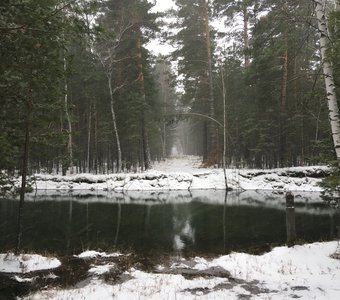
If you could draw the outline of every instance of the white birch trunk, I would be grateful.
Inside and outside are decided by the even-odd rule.
[[[122,169],[122,155],[120,141],[117,125],[116,118],[116,116],[114,108],[114,92],[112,86],[111,73],[107,76],[110,94],[110,105],[112,120],[113,122],[114,132],[116,139],[117,149],[118,159],[118,163],[117,172],[120,173]]]
[[[338,160],[340,160],[340,123],[339,108],[338,108],[334,82],[332,65],[327,58],[327,53],[329,42],[329,37],[328,32],[327,21],[325,13],[325,8],[326,0],[314,0],[316,5],[315,9],[316,15],[318,22],[318,28],[320,32],[320,46],[324,77],[327,96],[327,101],[329,113],[329,118],[330,122],[333,141],[336,154]]]

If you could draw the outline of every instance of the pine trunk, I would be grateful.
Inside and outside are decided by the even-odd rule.
[[[209,110],[209,116],[213,119],[215,115],[214,98],[214,94],[212,64],[211,39],[210,35],[209,16],[209,7],[208,9],[209,2],[208,0],[204,0],[204,8],[203,12],[204,28],[205,34],[204,32],[206,46],[207,60],[207,68],[208,80],[209,96],[208,100]],[[215,126],[214,122],[209,122],[208,133],[208,154],[215,149],[217,140]]]
[[[245,67],[248,67],[250,63],[249,57],[248,54],[249,45],[248,26],[249,17],[248,13],[247,6],[246,4],[242,4],[244,5],[243,10],[243,35],[244,59]]]
[[[69,112],[68,89],[68,85],[67,80],[65,77],[64,93],[65,91],[64,100],[64,106],[68,127],[68,160],[70,172],[72,175],[74,170],[73,161],[73,143],[72,134],[73,136],[72,128],[72,124]],[[65,73],[67,69],[66,63],[66,59],[64,57],[64,69]]]
[[[223,107],[223,155],[222,160],[224,175],[226,191],[228,190],[228,184],[226,170],[226,158],[227,138],[227,120],[226,101],[226,88],[225,83],[224,72],[222,68],[221,69],[222,87]]]
[[[167,106],[168,105],[167,102],[168,100],[166,87],[165,71],[166,73],[165,66],[166,65],[163,65],[163,69],[161,75],[161,80],[160,78],[162,92],[163,104],[163,118],[162,131],[163,131],[161,135],[162,135],[162,158],[164,161],[167,155],[166,151],[167,147],[167,128],[166,124]]]
[[[98,129],[98,123],[97,112],[97,108],[96,103],[93,104],[94,114],[94,151],[93,156],[94,164],[94,168],[96,175],[98,172]]]
[[[142,61],[141,37],[141,31],[139,27],[136,41],[137,61],[138,78],[137,81],[139,82],[140,86],[140,93],[142,100],[143,104],[143,107],[146,107],[146,98],[144,82],[143,66]],[[147,171],[150,167],[150,163],[151,159],[150,156],[150,152],[148,140],[148,133],[147,128],[145,124],[145,108],[144,108],[141,114],[142,137],[142,145],[143,151],[144,167]]]
[[[87,145],[87,171],[89,174],[90,170],[90,158],[91,142],[91,138],[92,116],[92,107],[91,102],[89,106],[88,124],[88,128]]]
[[[32,106],[31,101],[28,105],[28,110],[25,123],[25,138],[23,150],[22,170],[21,173],[21,182],[20,197],[18,214],[18,218],[17,237],[15,253],[18,254],[21,248],[21,244],[23,227],[22,220],[23,222],[23,212],[25,196],[28,169],[29,149],[30,141],[30,137],[32,122]]]
[[[283,59],[282,68],[281,90],[280,111],[280,125],[279,148],[279,164],[282,168],[285,164],[286,142],[287,137],[286,136],[287,111],[287,93],[288,71],[288,38],[287,25],[285,25],[284,32],[284,51],[282,59]],[[285,13],[287,13],[287,4],[285,3],[283,8]]]
[[[335,84],[333,76],[333,69],[331,64],[327,58],[327,51],[329,47],[329,37],[328,32],[327,21],[324,9],[326,2],[325,0],[315,0],[316,7],[315,8],[316,15],[318,22],[318,26],[320,34],[320,46],[324,77],[327,96],[327,100],[329,115],[329,119],[331,127],[332,136],[337,159],[340,160],[340,122],[339,109],[337,103],[335,88]]]
[[[280,119],[280,137],[279,162],[281,168],[285,165],[284,160],[285,160],[286,144],[286,134],[287,112],[287,92],[288,70],[288,53],[287,48],[284,53],[283,60],[282,71],[281,92],[281,98]]]
[[[282,68],[282,73],[281,92],[281,112],[282,114],[286,114],[287,102],[287,90],[288,72],[288,52],[287,47],[284,52]]]

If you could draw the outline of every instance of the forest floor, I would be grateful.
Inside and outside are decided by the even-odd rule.
[[[0,300],[21,299],[26,300],[65,299],[110,299],[147,300],[210,299],[326,299],[335,300],[340,299],[340,246],[338,241],[276,247],[263,254],[232,253],[217,257],[177,257],[142,256],[131,253],[108,253],[88,251],[76,256],[58,257],[46,257],[38,255],[24,254],[17,256],[11,253],[0,254]],[[178,157],[154,165],[152,170],[144,173],[100,175],[83,174],[63,176],[43,174],[35,175],[35,185],[38,190],[78,190],[85,189],[90,192],[110,190],[117,191],[140,191],[172,189],[176,190],[223,189],[225,186],[223,170],[217,169],[201,168],[199,159],[192,157]],[[229,186],[249,191],[253,189],[263,190],[320,191],[319,182],[328,171],[326,167],[318,167],[291,168],[268,170],[242,170],[228,169],[227,173]]]
[[[99,299],[143,299],[147,300],[204,299],[214,300],[229,299],[323,299],[336,300],[340,298],[340,255],[339,242],[316,243],[289,247],[284,246],[273,248],[270,252],[260,255],[254,255],[243,253],[233,253],[215,258],[208,258],[196,257],[187,259],[178,257],[167,258],[153,257],[138,257],[132,254],[123,254],[117,253],[109,254],[92,251],[84,252],[77,256],[67,257],[59,259],[25,254],[18,256],[12,254],[0,255],[0,299],[16,299],[35,300],[58,299],[62,300]]]

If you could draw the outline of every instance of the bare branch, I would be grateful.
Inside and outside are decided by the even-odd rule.
[[[207,115],[198,113],[190,112],[186,113],[177,113],[177,115],[186,115],[191,116],[189,115],[196,116],[206,118],[214,122],[220,126],[220,127],[224,127],[222,126],[224,125],[217,120]]]
[[[112,94],[114,94],[121,89],[127,85],[127,79],[125,79],[123,83],[120,85],[116,87],[112,90]]]

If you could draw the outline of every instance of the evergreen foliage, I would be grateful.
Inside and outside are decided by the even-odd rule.
[[[159,31],[159,14],[151,13],[152,3],[146,0],[90,1],[40,0],[4,0],[0,4],[0,185],[7,189],[8,177],[21,173],[26,133],[29,133],[29,172],[67,172],[74,166],[77,172],[103,173],[120,171],[136,171],[150,167],[147,160],[158,160],[167,158],[175,146],[186,154],[200,154],[208,165],[222,163],[223,120],[222,81],[226,88],[227,138],[227,164],[242,167],[267,168],[326,163],[334,159],[334,151],[332,147],[320,58],[317,46],[318,32],[314,16],[313,0],[293,1],[250,0],[238,1],[176,0],[177,9],[170,12],[175,21],[167,37],[176,48],[171,57],[154,57],[145,46]],[[340,35],[339,12],[330,7],[329,22],[332,45],[329,54],[332,61],[338,94],[340,81]],[[235,28],[224,35],[232,43],[224,45],[222,50],[215,47],[217,37],[223,35],[214,31],[209,25],[213,16],[226,18],[226,25]],[[324,185],[335,185],[339,179],[335,173]],[[111,103],[116,114],[116,130],[112,118]],[[171,59],[176,62],[177,70],[172,67]],[[70,158],[70,146],[73,151],[72,162]],[[115,93],[110,94],[110,84]],[[115,129],[119,136],[119,146]]]

